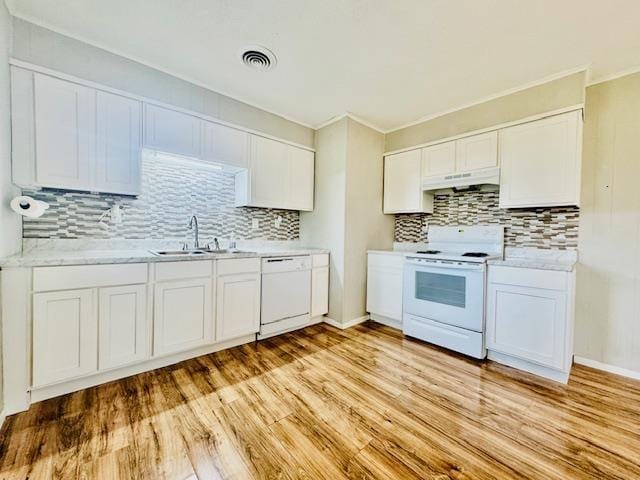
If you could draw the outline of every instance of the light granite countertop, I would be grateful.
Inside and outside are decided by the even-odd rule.
[[[578,252],[574,250],[540,249],[530,248],[506,247],[504,259],[495,259],[486,261],[490,265],[494,265],[536,269],[562,271],[570,272],[574,270],[578,262]],[[368,253],[395,255],[407,255],[425,247],[424,244],[405,244],[395,244],[393,250],[369,250]]]
[[[50,248],[45,245],[34,248],[28,248],[19,254],[0,259],[0,268],[21,267],[110,264],[125,263],[145,263],[187,261],[238,258],[258,258],[282,256],[296,256],[316,254],[329,254],[329,250],[323,249],[299,247],[287,244],[266,246],[262,245],[241,245],[238,252],[217,253],[182,256],[161,256],[153,254],[150,250],[172,248],[165,246],[156,246],[150,247],[135,244],[135,248],[106,249],[103,245],[96,244],[86,245],[94,248],[69,248],[70,244],[54,244],[49,244]],[[116,246],[125,247],[126,245],[115,243]]]

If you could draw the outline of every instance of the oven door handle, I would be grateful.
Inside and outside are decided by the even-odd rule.
[[[404,264],[420,267],[427,269],[451,270],[453,269],[457,270],[478,271],[483,271],[485,268],[485,264],[469,264],[461,265],[457,263],[437,263],[425,262],[407,259]]]

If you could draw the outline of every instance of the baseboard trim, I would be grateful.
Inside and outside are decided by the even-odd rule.
[[[640,372],[604,363],[590,359],[578,356],[574,356],[574,363],[586,366],[607,372],[619,375],[637,380],[640,380]]]
[[[488,359],[504,365],[536,375],[564,384],[567,384],[570,373],[547,367],[499,352],[488,350],[487,355]]]
[[[37,402],[109,382],[171,365],[200,356],[231,348],[256,341],[256,334],[251,334],[211,345],[202,346],[194,349],[145,360],[136,364],[98,373],[87,377],[82,377],[51,385],[35,388],[31,392],[31,405]]]
[[[361,317],[353,319],[343,323],[337,321],[328,317],[324,317],[324,322],[336,328],[344,330],[365,322],[369,319],[369,314]]]
[[[370,319],[378,323],[395,329],[402,330],[402,322],[388,317],[371,313],[370,315]]]

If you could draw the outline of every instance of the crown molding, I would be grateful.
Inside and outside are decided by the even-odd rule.
[[[430,120],[487,102],[493,100],[526,90],[562,78],[581,72],[589,72],[589,65],[583,65],[571,69],[565,70],[561,72],[541,78],[535,81],[529,82],[479,99],[456,107],[435,113],[396,127],[389,129],[384,132],[386,134],[390,133],[423,123]]]
[[[586,86],[587,87],[610,81],[615,80],[622,77],[638,73],[640,73],[640,65],[626,69],[607,75],[598,78],[587,83]]]

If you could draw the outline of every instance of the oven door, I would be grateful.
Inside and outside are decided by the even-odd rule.
[[[407,258],[404,270],[404,312],[416,316],[430,319],[442,323],[479,332],[483,331],[484,327],[485,265],[481,264],[453,262],[449,263],[431,262],[421,259],[412,260]]]

